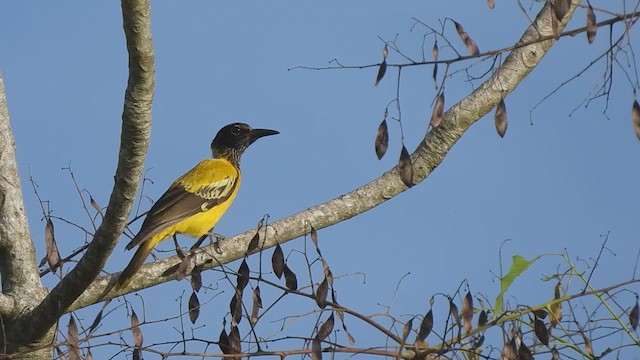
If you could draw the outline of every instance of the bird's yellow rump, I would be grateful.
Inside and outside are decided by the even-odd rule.
[[[196,237],[200,237],[210,232],[235,199],[241,182],[240,161],[241,156],[248,146],[261,137],[278,134],[277,131],[266,129],[252,129],[249,125],[241,123],[233,123],[222,128],[211,143],[213,159],[203,160],[192,169],[176,180],[152,207],[147,215],[139,232],[126,247],[127,251],[138,245],[139,247],[132,259],[120,276],[116,285],[116,291],[125,288],[131,281],[133,276],[142,265],[155,246],[175,234],[184,234]]]

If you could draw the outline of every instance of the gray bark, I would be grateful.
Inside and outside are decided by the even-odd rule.
[[[24,358],[50,358],[50,349],[45,348],[52,342],[55,328],[59,318],[86,288],[95,280],[118,241],[126,224],[141,178],[149,141],[151,124],[151,108],[154,91],[154,60],[150,21],[150,6],[148,0],[122,0],[123,24],[129,55],[129,80],[125,95],[119,156],[114,185],[105,217],[85,253],[74,268],[48,294],[40,282],[34,247],[29,235],[15,159],[14,146],[4,94],[4,88],[0,86],[0,144],[2,151],[0,162],[0,215],[0,273],[2,277],[2,294],[0,298],[0,314],[4,323],[1,352]],[[44,348],[39,351],[32,351],[38,348]]]

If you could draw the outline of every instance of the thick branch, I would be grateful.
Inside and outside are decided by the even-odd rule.
[[[52,290],[44,301],[31,313],[25,319],[33,324],[33,337],[37,338],[44,331],[54,325],[58,319],[76,299],[95,279],[102,269],[125,227],[140,180],[149,142],[151,122],[151,108],[154,91],[154,60],[150,21],[150,3],[146,0],[122,0],[124,32],[126,36],[129,55],[129,79],[126,91],[122,119],[122,130],[118,164],[115,176],[115,182],[105,216],[86,252],[72,271]]]
[[[522,80],[536,67],[556,40],[532,41],[553,34],[551,22],[552,13],[548,2],[540,12],[532,25],[526,31],[518,43],[531,43],[529,45],[515,49],[493,75],[476,90],[449,109],[445,114],[441,125],[428,133],[412,156],[414,168],[414,183],[421,183],[441,163],[448,152],[469,127],[493,109],[503,97],[515,89]],[[318,205],[271,224],[268,229],[264,247],[268,248],[304,235],[310,231],[309,223],[317,229],[324,228],[353,217],[371,209],[407,190],[398,175],[394,167],[377,179],[351,192],[323,204]],[[196,262],[209,268],[230,262],[242,257],[255,230],[223,240],[219,245],[223,255],[218,255],[213,246],[204,247],[197,253]],[[173,276],[161,277],[162,273],[168,268],[180,262],[180,258],[174,256],[143,266],[125,293],[153,286],[173,279]],[[69,310],[84,307],[101,300],[103,291],[115,275],[99,278]],[[564,26],[572,15],[578,2],[575,2],[570,13],[565,18]],[[111,298],[119,294],[111,293],[103,299]]]
[[[2,281],[2,296],[0,303],[0,315],[7,317],[14,317],[19,307],[25,307],[32,308],[37,300],[43,298],[46,292],[39,279],[35,249],[31,238],[23,201],[20,178],[18,172],[15,154],[15,144],[10,124],[3,79],[0,72],[0,175],[0,229],[0,274]]]

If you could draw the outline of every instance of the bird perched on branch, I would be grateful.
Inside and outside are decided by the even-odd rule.
[[[278,134],[276,130],[262,129],[252,129],[249,125],[242,123],[232,123],[220,129],[211,144],[213,158],[202,161],[184,175],[177,179],[152,207],[148,213],[139,232],[126,247],[127,251],[139,245],[138,249],[130,262],[121,274],[116,285],[116,291],[125,288],[151,252],[159,243],[176,234],[183,234],[198,237],[208,234],[231,204],[236,196],[241,182],[240,161],[242,154],[253,142],[262,137]]]

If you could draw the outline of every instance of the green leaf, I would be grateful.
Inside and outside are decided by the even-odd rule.
[[[514,255],[512,259],[512,264],[510,269],[508,273],[500,279],[501,285],[501,290],[496,298],[493,313],[495,317],[502,312],[503,302],[503,297],[506,292],[510,287],[517,277],[518,277],[527,270],[530,265],[531,265],[541,257],[541,254],[530,261],[519,255]]]

